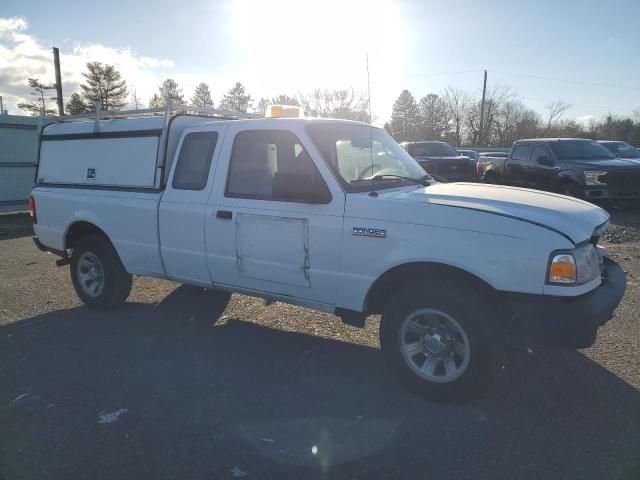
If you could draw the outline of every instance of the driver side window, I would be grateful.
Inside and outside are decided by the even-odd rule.
[[[293,133],[281,130],[251,130],[239,132],[235,139],[231,156],[225,196],[255,199],[309,203],[328,203],[331,199],[331,195],[312,159]]]

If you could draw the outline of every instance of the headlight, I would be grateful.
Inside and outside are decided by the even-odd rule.
[[[600,275],[600,264],[598,254],[594,245],[589,243],[566,252],[552,254],[549,265],[548,274],[548,283],[562,285],[580,285],[591,281]]]
[[[601,171],[585,171],[584,173],[585,181],[586,185],[606,185],[606,183],[599,180],[599,177],[607,174],[607,172]]]

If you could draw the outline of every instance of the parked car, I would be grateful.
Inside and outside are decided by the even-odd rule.
[[[640,199],[640,160],[617,158],[601,144],[593,140],[564,138],[540,138],[515,141],[506,159],[494,157],[482,158],[480,164],[482,179],[488,183],[500,183],[551,191],[591,200],[610,199]]]
[[[569,347],[586,347],[594,342],[598,328],[611,318],[626,289],[625,274],[597,243],[609,225],[608,212],[590,203],[536,191],[475,184],[436,183],[384,130],[356,122],[304,118],[230,119],[228,111],[211,111],[214,119],[185,114],[91,121],[61,120],[45,127],[40,137],[35,185],[29,202],[38,248],[59,255],[58,265],[69,265],[72,284],[83,303],[96,309],[115,308],[127,300],[134,275],[165,279],[209,289],[212,297],[225,306],[231,291],[337,314],[350,323],[362,326],[367,315],[381,314],[380,342],[383,354],[401,380],[416,391],[434,400],[462,400],[477,394],[489,381],[504,341],[519,332],[533,342]],[[121,117],[135,112],[116,112]]]
[[[444,179],[447,181],[470,181],[476,179],[476,172],[475,165],[471,165],[467,157],[458,153],[452,146],[445,142],[435,141],[423,141],[419,142],[406,142],[399,144],[430,174]]]
[[[625,158],[640,159],[640,150],[634,147],[627,142],[619,141],[599,141],[600,145],[601,144],[615,156],[621,158]]]

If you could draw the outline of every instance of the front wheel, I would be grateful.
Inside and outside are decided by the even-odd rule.
[[[71,278],[76,292],[80,299],[88,306],[99,309],[107,309],[115,307],[123,303],[130,293],[132,286],[132,277],[124,268],[117,253],[109,241],[103,235],[90,235],[80,239],[74,247],[70,265]]]
[[[446,401],[459,402],[472,398],[489,384],[495,364],[496,343],[492,337],[491,308],[473,289],[453,285],[433,287],[427,285],[408,288],[401,292],[391,301],[382,317],[380,335],[381,347],[388,361],[403,383],[416,392],[432,400],[442,402]]]
[[[564,182],[559,185],[558,189],[557,189],[559,193],[564,194],[562,195],[578,198],[584,197],[580,186],[573,182]]]

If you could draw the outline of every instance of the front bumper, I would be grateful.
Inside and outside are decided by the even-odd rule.
[[[613,317],[613,312],[620,302],[626,289],[626,275],[620,266],[609,258],[605,256],[603,280],[600,286],[588,293],[577,297],[563,297],[539,295],[515,294],[509,295],[509,302],[519,324],[529,341],[535,344],[576,348],[586,348],[594,343],[598,329]]]
[[[627,199],[634,200],[640,198],[640,190],[636,191],[632,190],[615,190],[608,188],[606,185],[602,187],[593,186],[595,187],[587,187],[583,192],[585,198],[589,200],[612,199],[617,199],[622,200]]]

